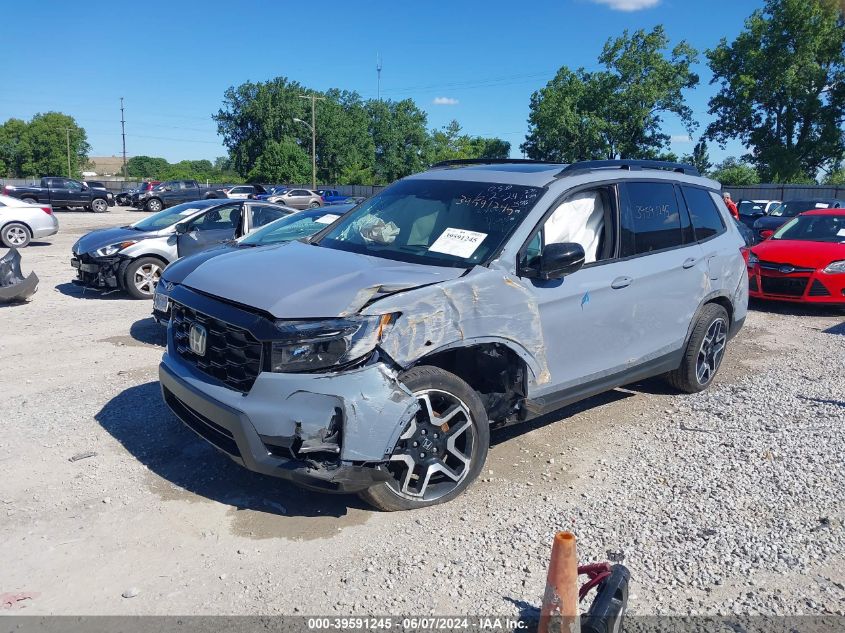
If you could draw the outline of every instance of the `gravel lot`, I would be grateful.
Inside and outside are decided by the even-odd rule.
[[[30,304],[0,308],[0,365],[4,415],[0,419],[0,512],[3,528],[0,594],[23,594],[10,605],[23,614],[364,614],[487,613],[535,616],[541,599],[552,533],[563,528],[576,531],[581,559],[606,560],[608,552],[623,553],[633,575],[630,608],[633,613],[774,614],[845,613],[845,329],[842,312],[756,305],[739,337],[733,341],[716,385],[704,394],[680,397],[655,380],[611,392],[527,425],[497,432],[482,480],[452,504],[404,514],[373,513],[354,497],[319,496],[241,469],[181,426],[162,404],[156,379],[165,333],[149,316],[151,306],[118,293],[103,295],[73,287],[69,257],[71,244],[89,229],[137,221],[143,214],[117,209],[108,214],[58,213],[62,232],[23,251],[23,268],[37,271],[42,284]],[[91,451],[97,454],[74,462],[70,457]]]

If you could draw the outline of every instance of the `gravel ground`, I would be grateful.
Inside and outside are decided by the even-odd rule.
[[[71,286],[70,245],[86,230],[133,221],[142,215],[117,208],[108,214],[60,213],[61,233],[24,251],[24,270],[35,269],[42,283],[29,304],[0,308],[0,362],[5,415],[0,420],[0,508],[3,530],[0,594],[16,612],[39,614],[376,614],[475,613],[535,616],[543,590],[551,538],[558,528],[576,531],[582,561],[622,556],[632,572],[630,611],[639,614],[845,614],[845,371],[845,328],[841,312],[778,306],[755,306],[742,333],[731,344],[717,383],[707,393],[680,397],[657,379],[616,390],[529,424],[498,431],[481,481],[452,504],[399,515],[373,512],[353,497],[318,496],[239,468],[182,427],[162,404],[155,375],[165,335],[149,317],[151,306],[116,293],[104,296]]]

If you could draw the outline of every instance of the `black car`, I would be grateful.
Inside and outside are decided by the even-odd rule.
[[[794,217],[805,211],[829,208],[841,208],[845,204],[842,200],[828,199],[811,199],[809,200],[794,200],[783,202],[772,210],[768,216],[761,217],[754,221],[753,228],[760,238],[765,239],[772,235],[778,228]]]

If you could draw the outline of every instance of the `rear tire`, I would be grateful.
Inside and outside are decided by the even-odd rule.
[[[3,226],[2,231],[0,231],[0,240],[6,248],[23,248],[29,245],[32,236],[28,227],[22,223],[16,222],[12,222]]]
[[[720,305],[711,303],[705,305],[697,319],[686,347],[681,365],[675,370],[666,375],[668,382],[678,390],[688,393],[696,393],[702,391],[711,385],[719,369],[725,353],[730,323],[728,312]]]
[[[477,393],[464,381],[450,372],[431,366],[419,366],[411,369],[400,376],[401,382],[417,397],[421,408],[400,437],[389,463],[378,467],[389,471],[393,478],[359,493],[363,500],[383,511],[394,511],[416,509],[450,501],[466,490],[479,474],[485,461],[490,441],[490,429],[485,409]]]
[[[145,203],[144,207],[146,211],[154,212],[158,212],[163,209],[163,205],[161,201],[156,198],[152,198]]]
[[[124,275],[124,286],[130,296],[135,299],[152,299],[154,295],[156,286],[161,277],[161,274],[166,265],[159,259],[152,257],[142,257],[133,261],[126,267]]]
[[[38,203],[37,199],[30,197],[26,197],[21,199],[22,202],[30,204],[36,204]]]
[[[309,208],[313,209],[318,208],[321,206],[318,202],[312,202],[311,204],[310,202]]]

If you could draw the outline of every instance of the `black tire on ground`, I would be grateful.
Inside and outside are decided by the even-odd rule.
[[[402,434],[389,464],[378,468],[388,470],[393,477],[358,494],[363,500],[383,511],[410,510],[450,501],[466,490],[479,474],[485,461],[490,441],[490,429],[485,409],[478,395],[465,381],[453,374],[437,367],[421,366],[410,369],[401,375],[400,380],[419,400],[421,409],[409,427]],[[426,398],[435,416],[436,423],[430,423]],[[419,463],[416,458],[427,454],[426,461]],[[439,467],[448,468],[452,474],[448,476]],[[415,465],[410,468],[407,459],[412,459]],[[428,480],[431,465],[436,465]],[[409,490],[412,483],[415,490]]]
[[[695,323],[679,368],[666,375],[668,382],[678,390],[688,393],[696,393],[704,390],[713,382],[724,356],[730,324],[729,316],[725,308],[715,303],[711,303],[704,306]]]
[[[30,204],[36,204],[38,203],[37,199],[30,197],[25,197],[21,199],[22,202]]]
[[[315,208],[319,208],[321,206],[317,201],[310,203],[309,207],[313,209]]]
[[[90,207],[94,213],[104,213],[109,211],[109,206],[107,200],[102,198],[96,198],[92,200]]]
[[[162,201],[156,198],[151,198],[145,203],[144,208],[146,211],[155,212],[162,211],[163,207]]]
[[[125,268],[123,284],[128,294],[135,299],[152,299],[153,297],[156,285],[166,264],[160,260],[154,257],[142,257],[133,261]]]
[[[0,231],[0,240],[5,247],[10,248],[24,248],[29,244],[32,238],[31,232],[27,226],[18,222],[11,222],[4,225]]]

